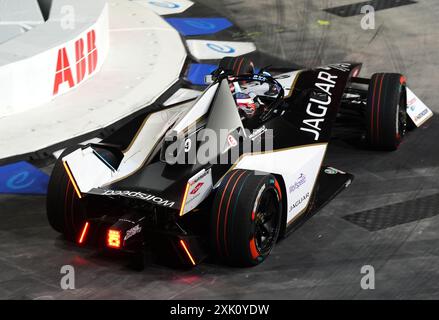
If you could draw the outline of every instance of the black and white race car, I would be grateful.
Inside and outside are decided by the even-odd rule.
[[[396,150],[409,127],[419,126],[432,116],[431,110],[420,101],[406,85],[406,78],[399,74],[379,73],[368,79],[358,77],[361,67],[359,63],[339,63],[308,70],[294,70],[273,75],[263,70],[255,73],[252,63],[243,57],[222,59],[218,69],[205,80],[210,84],[195,101],[173,105],[134,120],[100,143],[66,149],[56,163],[50,181],[47,199],[47,214],[50,225],[68,239],[82,245],[135,254],[150,251],[161,262],[195,266],[208,256],[233,266],[255,266],[266,259],[276,242],[313,214],[351,183],[354,176],[334,168],[322,166],[330,139],[337,134],[355,136],[363,146],[381,150]]]

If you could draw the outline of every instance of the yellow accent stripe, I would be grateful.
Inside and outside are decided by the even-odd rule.
[[[188,182],[186,185],[186,187],[184,195],[181,206],[180,213],[179,212],[180,217],[184,215],[184,212],[186,201],[187,198],[190,185]]]
[[[284,97],[284,99],[287,99],[291,97],[297,83],[300,76],[303,71],[298,71],[298,74],[297,72],[296,77],[293,82],[289,91],[288,96]]]
[[[196,264],[194,260],[185,243],[183,240],[180,240],[180,242],[185,251],[187,255],[190,259],[192,264],[195,266]]]
[[[77,194],[79,199],[83,198],[82,197],[81,193],[72,174],[68,165],[66,161],[64,161],[63,164],[67,174]]]
[[[125,154],[126,153],[131,149],[134,143],[138,137],[140,133],[143,129],[145,125],[149,119],[154,113],[150,113],[152,114],[148,114],[142,123],[140,127],[137,131],[134,137],[127,148],[121,152]]]

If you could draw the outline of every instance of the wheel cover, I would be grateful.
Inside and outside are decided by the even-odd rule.
[[[279,204],[277,194],[272,188],[265,191],[260,197],[255,216],[255,239],[256,247],[260,254],[263,255],[268,254],[274,244],[278,232],[280,216],[279,214]]]

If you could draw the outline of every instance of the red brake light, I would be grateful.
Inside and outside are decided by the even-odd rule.
[[[115,230],[109,229],[107,235],[107,246],[111,248],[114,248],[119,249],[121,246],[121,232],[117,230]]]
[[[89,226],[89,222],[86,222],[83,228],[82,232],[78,241],[79,244],[82,244],[84,241],[86,237],[88,230]]]

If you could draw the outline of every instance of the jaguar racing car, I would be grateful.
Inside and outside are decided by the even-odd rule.
[[[359,77],[361,63],[339,63],[307,70],[254,71],[254,65],[244,57],[222,59],[217,70],[205,79],[209,84],[196,100],[165,107],[133,121],[101,142],[69,148],[59,157],[51,176],[47,198],[47,214],[50,225],[70,241],[114,252],[137,254],[148,251],[160,262],[194,267],[208,257],[230,265],[245,267],[257,265],[266,259],[276,242],[305,221],[352,182],[353,176],[340,170],[322,165],[331,138],[338,134],[352,134],[362,146],[379,150],[396,150],[408,129],[420,126],[432,116],[431,110],[407,87],[405,77],[399,74],[384,73],[376,74],[369,79]]]

